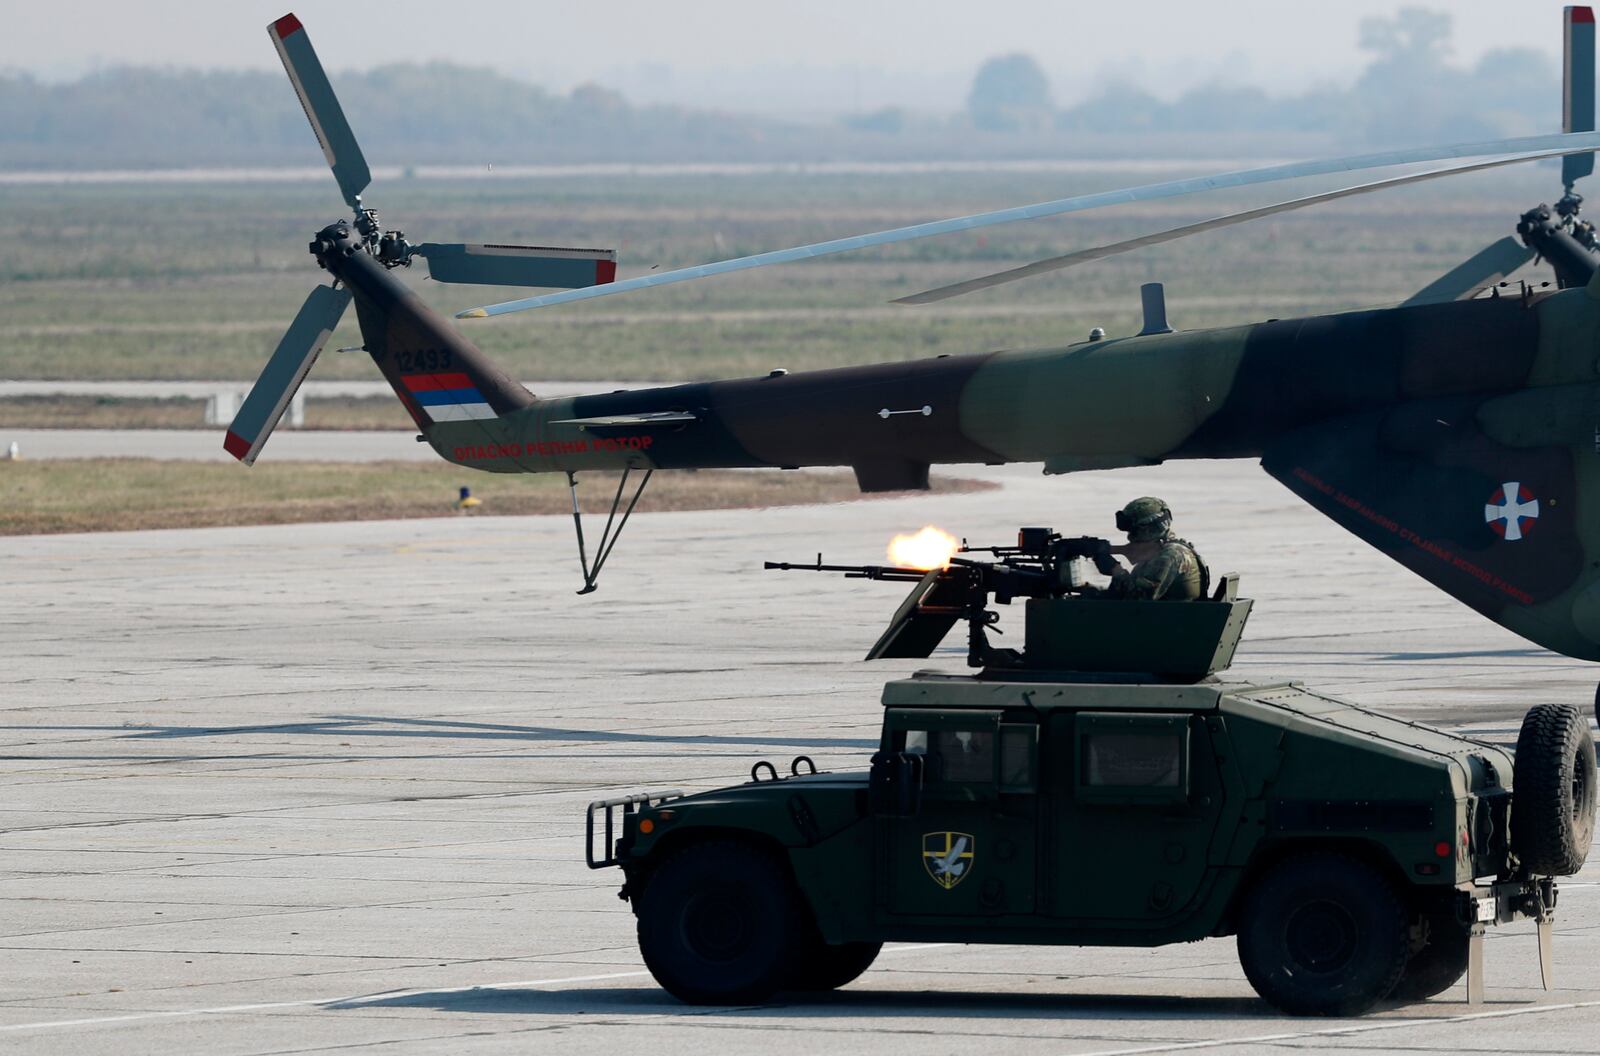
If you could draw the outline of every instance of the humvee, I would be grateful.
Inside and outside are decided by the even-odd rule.
[[[1481,1000],[1484,929],[1518,920],[1535,920],[1547,986],[1557,877],[1578,871],[1592,842],[1596,752],[1578,708],[1540,703],[1525,715],[1514,756],[1491,744],[1385,715],[1294,682],[1229,681],[1224,675],[1252,607],[1230,575],[1203,601],[1127,601],[1077,596],[1070,566],[1083,542],[1035,532],[988,563],[966,560],[937,571],[799,566],[916,583],[871,656],[928,656],[950,626],[966,618],[973,675],[924,671],[886,684],[881,741],[866,771],[827,774],[799,756],[785,769],[757,762],[748,783],[698,794],[646,792],[588,806],[588,864],[621,867],[645,963],[662,987],[687,1003],[756,1003],[782,990],[831,990],[866,971],[885,941],[1151,947],[1233,934],[1244,973],[1262,998],[1290,1014],[1357,1015],[1381,1001],[1431,998],[1467,976],[1469,1000]],[[984,602],[1026,597],[1026,646],[1019,652],[991,650],[983,632],[996,621]]]

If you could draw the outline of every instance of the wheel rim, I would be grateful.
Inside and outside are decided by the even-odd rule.
[[[1574,823],[1582,823],[1586,798],[1585,793],[1587,773],[1581,748],[1574,756],[1570,789],[1571,811],[1571,818]]]
[[[750,949],[754,928],[754,917],[747,899],[732,891],[699,891],[685,905],[682,917],[682,933],[686,946],[699,957],[712,962],[728,962],[736,960]]]
[[[1354,919],[1344,907],[1334,902],[1322,900],[1299,907],[1290,918],[1286,933],[1287,951],[1293,963],[1310,972],[1324,974],[1340,971],[1353,958],[1358,940],[1358,930]]]

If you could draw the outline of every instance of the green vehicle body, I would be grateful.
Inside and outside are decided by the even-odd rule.
[[[588,861],[595,867],[618,864],[626,876],[621,895],[648,914],[656,871],[699,844],[740,845],[782,864],[821,943],[837,948],[894,941],[1150,947],[1239,933],[1248,927],[1256,883],[1298,860],[1336,860],[1371,877],[1412,924],[1412,958],[1429,942],[1427,927],[1461,957],[1440,970],[1446,986],[1467,970],[1469,940],[1481,971],[1481,938],[1487,925],[1537,919],[1545,968],[1556,885],[1518,860],[1512,753],[1496,746],[1379,713],[1294,682],[1240,682],[1212,674],[1227,667],[1252,603],[1232,598],[1237,577],[1228,576],[1215,599],[1187,602],[1113,601],[1068,597],[1029,599],[1026,653],[972,675],[925,671],[886,683],[881,740],[870,771],[821,773],[799,756],[786,769],[758,762],[748,783],[692,795],[648,793],[590,804]],[[1121,642],[1125,671],[1095,671],[1095,650],[1073,648],[1078,640]],[[1360,1012],[1385,994],[1381,991],[1339,1007]],[[1592,790],[1570,816],[1593,810]]]
[[[633,894],[649,882],[650,863],[686,841],[730,835],[781,848],[826,941],[833,943],[891,940],[1153,946],[1233,933],[1237,899],[1251,873],[1291,850],[1337,847],[1376,863],[1408,888],[1472,891],[1474,878],[1512,872],[1506,840],[1512,759],[1498,748],[1385,716],[1292,683],[1184,685],[1011,681],[926,673],[887,683],[882,752],[903,751],[908,731],[980,733],[1021,747],[991,754],[991,772],[927,780],[915,817],[873,814],[866,772],[789,776],[656,803],[628,818],[618,855]],[[1116,785],[1093,781],[1086,762],[1098,739],[1109,736],[1175,743],[1180,770],[1169,785]],[[923,863],[927,837],[944,831],[971,835],[974,854],[967,874],[947,889]]]

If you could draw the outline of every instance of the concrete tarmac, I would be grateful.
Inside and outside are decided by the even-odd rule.
[[[641,966],[617,873],[583,865],[583,805],[593,798],[643,788],[706,788],[745,779],[753,760],[811,754],[824,769],[864,767],[877,733],[881,682],[923,665],[962,670],[956,635],[932,662],[859,662],[902,594],[895,585],[759,570],[762,558],[876,562],[889,535],[933,523],[976,541],[1006,542],[1020,523],[1108,535],[1112,510],[1136,494],[1163,494],[1217,570],[1237,570],[1256,606],[1235,671],[1245,677],[1293,676],[1395,712],[1510,740],[1525,708],[1541,700],[1591,704],[1596,670],[1537,648],[1494,626],[1340,531],[1246,462],[1042,478],[1029,467],[987,471],[1005,484],[999,492],[754,511],[639,515],[629,527],[597,593],[580,599],[570,523],[561,518],[482,518],[0,539],[5,601],[0,608],[0,1051],[98,1053],[450,1052],[794,1052],[1119,1054],[1212,1051],[1594,1052],[1600,1027],[1600,908],[1594,864],[1564,886],[1556,932],[1557,988],[1540,990],[1532,925],[1496,928],[1487,944],[1488,1003],[1470,1007],[1460,986],[1435,1000],[1350,1020],[1294,1020],[1255,998],[1226,939],[1155,950],[899,945],[843,991],[752,1008],[685,1008],[659,990]]]

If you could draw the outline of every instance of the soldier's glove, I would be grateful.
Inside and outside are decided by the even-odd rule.
[[[1102,541],[1094,550],[1090,556],[1096,568],[1102,575],[1113,575],[1120,567],[1118,563],[1109,551],[1109,542]]]

